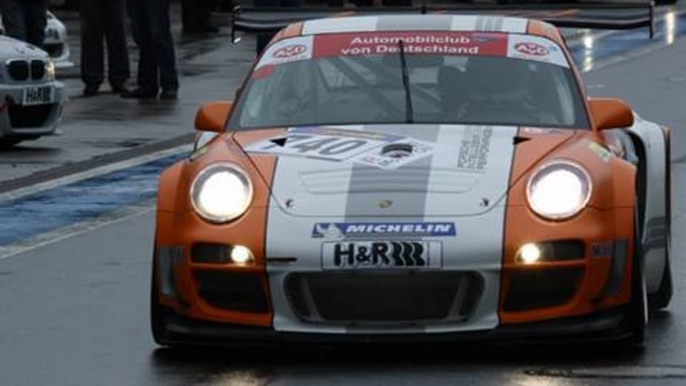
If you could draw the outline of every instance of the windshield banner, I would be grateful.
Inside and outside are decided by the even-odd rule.
[[[545,38],[535,36],[501,33],[450,31],[410,31],[408,32],[381,32],[325,34],[287,39],[272,45],[263,56],[258,67],[314,58],[369,55],[399,54],[401,40],[406,54],[476,56],[498,56],[545,62],[565,67],[569,65],[561,48],[553,42]]]

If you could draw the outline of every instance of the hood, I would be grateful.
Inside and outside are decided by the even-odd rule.
[[[285,211],[294,216],[383,217],[432,217],[477,215],[505,203],[504,199],[510,183],[517,137],[520,130],[512,126],[479,126],[402,124],[398,125],[316,127],[298,127],[278,131],[270,130],[259,136],[256,131],[235,133],[234,139],[251,156],[271,155],[278,158],[272,176],[267,176],[267,171],[260,171],[271,187],[273,200]],[[572,131],[556,135],[558,145],[571,135]],[[524,142],[530,148],[536,140],[536,136],[531,136]],[[548,152],[540,151],[540,158]]]

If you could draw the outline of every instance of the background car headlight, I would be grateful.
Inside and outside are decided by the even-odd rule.
[[[570,218],[586,207],[590,198],[592,190],[592,183],[589,174],[582,166],[570,161],[557,160],[545,165],[535,172],[528,182],[527,191],[527,199],[532,210],[539,215],[547,219],[560,220]]]
[[[200,172],[193,181],[190,192],[192,205],[197,214],[209,222],[222,223],[230,221],[242,215],[248,208],[252,200],[253,191],[250,179],[243,170],[234,164],[225,163],[211,165]]]
[[[48,59],[45,63],[45,76],[46,80],[55,80],[56,70],[54,63],[52,60]]]

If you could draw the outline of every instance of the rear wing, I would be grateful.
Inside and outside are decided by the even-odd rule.
[[[606,4],[596,3],[559,4],[493,5],[488,4],[426,5],[411,7],[300,7],[296,8],[278,7],[264,7],[260,8],[236,6],[233,10],[231,41],[236,42],[236,32],[240,32],[272,35],[292,23],[315,19],[337,16],[398,14],[431,14],[496,15],[520,17],[542,20],[561,28],[600,29],[620,30],[642,28],[647,28],[651,39],[654,34],[654,3],[612,3]]]

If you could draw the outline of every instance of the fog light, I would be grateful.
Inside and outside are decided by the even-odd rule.
[[[248,248],[243,246],[238,245],[233,247],[232,251],[230,256],[232,261],[237,264],[247,264],[253,260],[253,256],[251,252]]]
[[[525,264],[533,264],[537,262],[541,259],[541,250],[536,244],[530,243],[522,246],[519,252],[518,256],[520,261]]]

